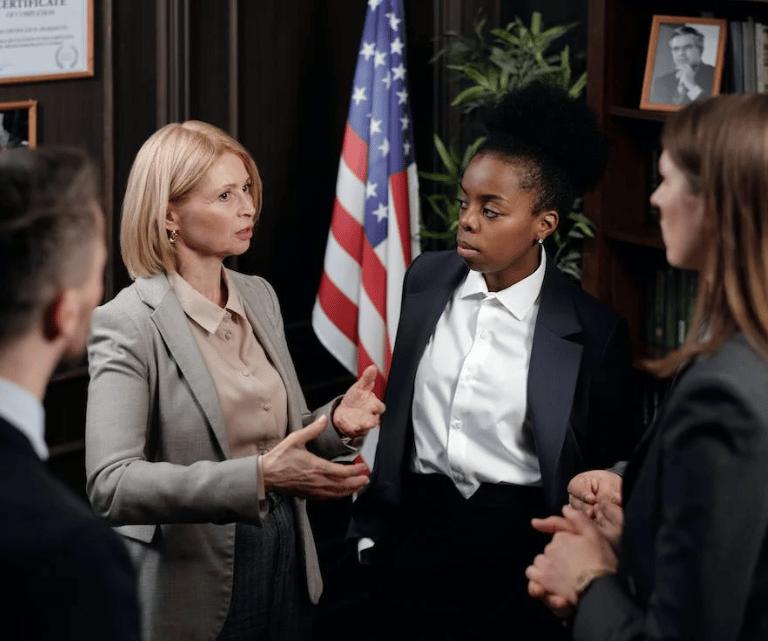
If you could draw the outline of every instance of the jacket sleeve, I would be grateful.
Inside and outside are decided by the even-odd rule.
[[[273,288],[264,278],[247,276],[247,285],[254,290],[256,299],[263,302],[260,310],[254,310],[254,313],[262,313],[264,322],[271,328],[271,337],[280,356],[281,362],[286,371],[288,379],[285,383],[294,388],[299,399],[302,425],[306,426],[324,415],[328,416],[328,425],[321,435],[308,444],[308,449],[313,453],[328,459],[355,455],[359,449],[345,443],[332,423],[332,414],[342,397],[337,397],[313,411],[308,410],[286,341],[283,321],[278,298]]]
[[[738,639],[752,608],[766,607],[749,600],[754,581],[766,579],[765,554],[768,526],[768,433],[764,398],[750,398],[739,383],[718,376],[696,377],[692,384],[681,385],[654,438],[660,440],[660,465],[655,479],[646,481],[650,488],[640,486],[640,478],[628,502],[626,528],[632,527],[631,510],[654,531],[654,558],[631,560],[635,565],[652,564],[652,582],[646,605],[641,605],[630,590],[635,580],[617,575],[598,579],[578,606],[574,639],[623,641],[693,639],[704,641],[729,641]],[[640,488],[657,495],[660,507],[657,514],[641,514],[648,507]],[[641,547],[622,541],[622,554],[637,554]],[[625,539],[633,537],[634,532],[624,531]],[[627,562],[620,555],[620,567]]]
[[[229,522],[237,520],[259,521],[259,506],[257,498],[258,461],[256,456],[217,461],[213,449],[209,460],[191,460],[189,464],[179,464],[150,459],[148,453],[156,448],[153,430],[178,428],[182,437],[193,422],[200,423],[202,419],[197,406],[172,418],[158,416],[158,374],[153,351],[164,347],[153,343],[146,328],[118,305],[110,304],[95,310],[88,350],[90,378],[86,422],[86,455],[87,493],[96,512],[117,524],[142,524],[188,522]],[[185,386],[181,374],[175,373],[176,379],[162,381],[166,385]],[[182,451],[191,444],[180,442],[175,445]]]

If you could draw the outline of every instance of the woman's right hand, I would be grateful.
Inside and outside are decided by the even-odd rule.
[[[367,466],[363,463],[349,465],[334,463],[313,454],[306,449],[306,443],[318,437],[326,428],[328,421],[327,416],[322,416],[311,424],[286,436],[280,443],[266,454],[261,456],[261,467],[265,490],[285,493],[301,497],[318,499],[343,497],[357,492],[368,483]]]

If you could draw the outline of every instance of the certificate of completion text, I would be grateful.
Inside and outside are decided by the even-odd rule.
[[[53,79],[60,77],[83,76],[93,75],[93,35],[92,0],[0,0],[0,83]]]

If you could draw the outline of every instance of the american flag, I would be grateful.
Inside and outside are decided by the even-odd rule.
[[[402,281],[406,268],[418,253],[418,184],[413,145],[413,132],[407,78],[403,0],[369,0],[337,178],[336,196],[325,256],[324,268],[312,317],[313,328],[320,341],[350,372],[359,376],[368,365],[375,364],[378,372],[374,390],[381,399],[388,373],[400,309]],[[371,463],[375,436],[363,448],[363,457]]]

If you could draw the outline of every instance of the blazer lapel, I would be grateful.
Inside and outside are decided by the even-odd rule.
[[[575,312],[572,300],[553,264],[548,261],[532,347],[528,378],[528,412],[540,465],[545,495],[550,506],[558,506],[562,498],[560,488],[562,483],[558,476],[562,453],[575,458],[574,464],[579,465],[581,456],[577,448],[568,448],[567,453],[563,448],[569,424],[570,414],[575,389],[580,370],[583,347],[579,340],[582,329]]]
[[[285,359],[290,359],[290,354],[281,353],[275,340],[275,329],[265,324],[256,312],[266,303],[253,294],[252,288],[240,282],[236,275],[228,270],[228,277],[236,282],[238,291],[241,296],[247,319],[250,323],[255,335],[265,352],[270,362],[275,368],[283,381],[287,396],[288,418],[288,432],[302,428],[301,409],[303,405],[303,397],[300,392],[292,382],[294,378]]]
[[[434,278],[428,282],[428,286],[421,286],[422,275],[417,272],[406,277],[406,290],[399,322],[389,379],[384,398],[387,409],[383,419],[371,482],[376,485],[376,491],[388,502],[398,504],[401,498],[402,472],[407,468],[413,435],[411,412],[414,390],[415,375],[422,356],[439,318],[454,291],[468,271],[462,260],[456,257],[440,275],[437,283]],[[420,266],[418,260],[410,269],[416,269]]]
[[[622,494],[625,505],[632,491],[640,469],[647,455],[651,444],[659,428],[671,397],[680,379],[696,359],[690,359],[679,367],[673,378],[661,404],[656,413],[650,425],[647,427],[634,450],[623,475]]]
[[[399,323],[395,348],[400,353],[405,352],[408,356],[400,360],[408,364],[407,378],[402,379],[402,372],[398,380],[403,380],[402,389],[412,389],[416,371],[422,355],[441,315],[453,293],[469,270],[457,256],[456,260],[452,262],[437,283],[431,282],[429,288],[415,288],[406,292],[403,310]]]
[[[137,279],[136,284],[140,295],[146,304],[154,308],[151,317],[167,346],[171,356],[178,366],[204,413],[223,455],[228,459],[230,454],[224,419],[215,385],[189,327],[188,321],[179,301],[172,291],[165,275],[161,274],[148,279]]]

